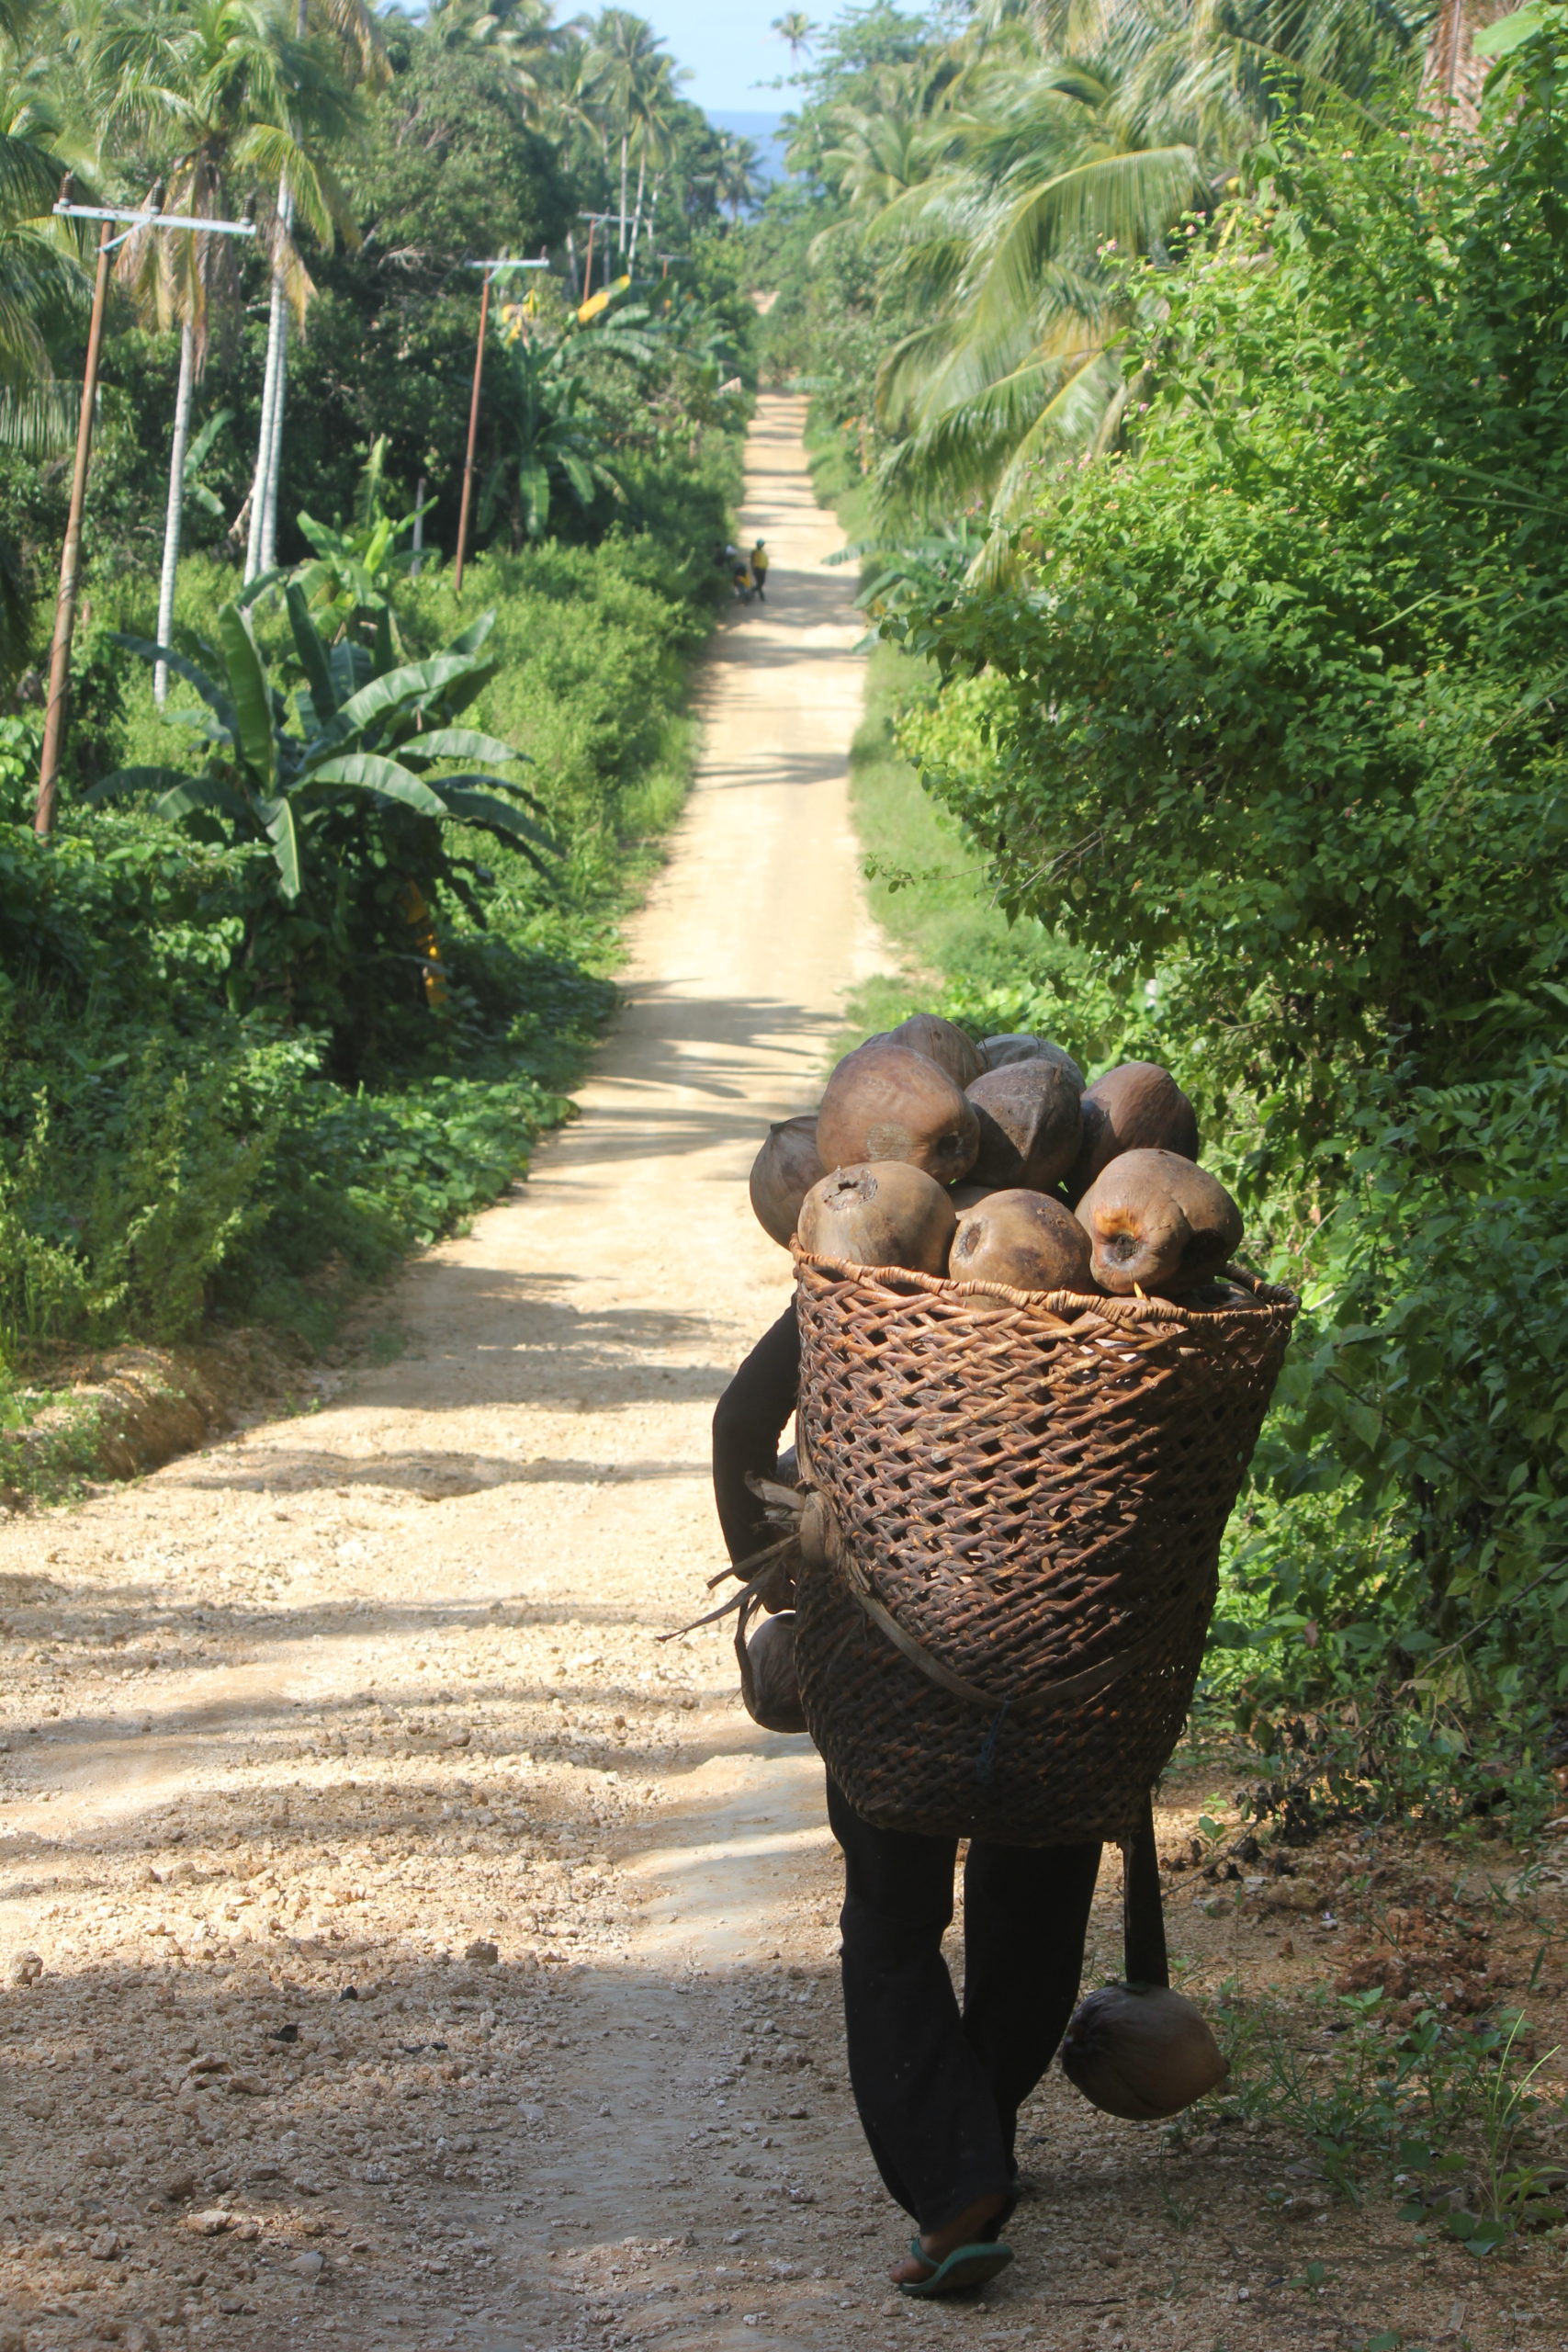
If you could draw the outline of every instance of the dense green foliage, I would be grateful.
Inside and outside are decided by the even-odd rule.
[[[422,23],[310,6],[301,43],[293,0],[182,0],[104,12],[40,3],[6,17],[3,59],[48,107],[16,115],[0,193],[0,533],[14,557],[0,673],[13,698],[0,727],[0,1423],[15,1416],[7,1381],[46,1379],[63,1351],[127,1336],[175,1340],[216,1314],[321,1337],[344,1295],[492,1197],[523,1170],[613,1004],[619,918],[688,773],[687,680],[721,584],[710,560],[737,497],[750,311],[721,213],[724,141],[675,93],[672,62],[640,20],[615,10],[558,32],[527,0],[491,15],[439,6]],[[41,659],[68,481],[69,379],[83,348],[81,250],[46,215],[68,156],[93,196],[140,199],[160,184],[196,211],[251,209],[263,232],[253,249],[136,232],[109,306],[60,820],[52,840],[34,838]],[[242,579],[275,267],[306,329],[289,337],[276,571]],[[496,281],[487,354],[475,535],[460,604],[450,567],[479,309],[475,256],[543,253],[547,270]],[[182,326],[198,363],[185,484],[185,549],[159,647],[159,578]],[[616,210],[594,256],[599,304],[582,318],[581,209]],[[533,400],[528,377],[574,388],[567,413]],[[688,258],[666,279],[654,255],[673,242]],[[166,710],[152,691],[158,661],[172,673]]]
[[[1120,264],[1130,254],[1165,262],[1188,211],[1210,211],[1283,105],[1332,93],[1349,102],[1359,123],[1414,78],[1432,8],[1342,0],[1303,10],[1291,1],[1072,0],[1072,6],[999,5],[918,16],[873,0],[839,18],[805,72],[790,156],[802,182],[771,199],[755,236],[781,289],[768,325],[771,364],[812,384],[820,415],[851,437],[885,522],[904,528],[946,523],[964,511],[1002,521],[1027,504],[1038,469],[1067,452],[1122,445],[1128,433],[1127,335],[1140,319],[1139,293]]]
[[[1544,6],[1486,37],[1506,74],[1483,113],[1443,119],[1414,89],[1423,17],[1384,15],[1360,49],[1350,7],[1296,21],[1319,47],[1287,73],[1229,78],[1190,144],[1210,161],[1186,203],[1134,235],[1116,213],[1141,165],[1084,199],[1078,232],[1094,263],[1100,424],[1049,424],[1041,381],[1019,375],[1006,435],[985,436],[986,351],[970,344],[972,411],[942,457],[890,394],[910,356],[910,241],[944,218],[931,188],[1004,153],[974,122],[943,156],[913,134],[968,101],[941,27],[895,82],[862,76],[853,122],[829,91],[807,97],[801,136],[844,133],[814,201],[761,225],[781,270],[774,355],[786,369],[811,298],[794,258],[812,250],[845,288],[874,258],[817,390],[823,464],[868,550],[864,604],[905,657],[860,748],[858,808],[874,899],[908,967],[863,1008],[874,1020],[931,997],[974,1028],[1041,1027],[1101,1067],[1133,1055],[1169,1063],[1199,1101],[1208,1159],[1242,1197],[1255,1257],[1303,1291],[1308,1310],[1231,1540],[1206,1689],[1263,1751],[1255,1806],[1297,1824],[1318,1804],[1465,1809],[1548,1804],[1568,1724],[1568,1408],[1556,1305],[1566,1262],[1562,887],[1563,317],[1568,305],[1564,11]],[[1054,74],[1080,31],[1112,28],[1146,90],[1161,47],[1167,114],[1248,13],[1156,8],[1034,16]],[[1032,290],[1067,300],[1041,254],[1006,287],[983,209],[956,242],[944,330],[1014,335],[1021,368],[1052,357]],[[919,456],[919,543],[891,539],[892,489]],[[1358,83],[1391,31],[1409,63]],[[1021,115],[1008,172],[1034,172]],[[971,60],[995,37],[992,18],[964,34]],[[1026,432],[1030,464],[1003,480]]]
[[[1147,1050],[1180,1069],[1276,1270],[1303,1286],[1313,1309],[1261,1454],[1258,1498],[1231,1572],[1244,1710],[1327,1699],[1374,1676],[1417,1677],[1435,1701],[1460,1702],[1477,1667],[1527,1729],[1562,1698],[1568,1585],[1562,1545],[1568,1418],[1557,1298],[1568,1261],[1562,1019],[1568,986],[1562,863],[1564,775],[1560,609],[1568,587],[1559,519],[1568,471],[1561,322],[1568,288],[1563,66],[1549,36],[1523,51],[1517,111],[1500,108],[1479,158],[1422,119],[1382,131],[1291,127],[1261,160],[1258,192],[1227,207],[1159,283],[1161,323],[1140,355],[1150,396],[1135,458],[1080,469],[1052,485],[1014,542],[1023,585],[919,597],[887,626],[956,681],[905,735],[931,784],[984,850],[1004,907],[1037,916],[1126,1008],[1114,1050]],[[1028,1011],[1072,1033],[1074,992],[1045,959]]]

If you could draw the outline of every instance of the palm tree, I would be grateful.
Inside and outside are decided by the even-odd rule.
[[[71,249],[68,232],[51,217],[63,174],[85,162],[85,144],[72,138],[66,109],[53,85],[50,61],[28,54],[19,39],[26,11],[14,6],[0,7],[0,26],[11,55],[0,54],[0,436],[36,442],[42,421],[59,403],[51,400],[51,370],[43,328],[81,303],[85,281]]]
[[[605,8],[590,32],[597,95],[619,134],[619,254],[626,253],[630,148],[639,108],[650,88],[671,72],[671,62],[660,37],[645,20],[622,8]]]
[[[274,9],[293,17],[294,102],[303,142],[319,176],[326,175],[325,155],[353,118],[344,101],[355,82],[379,87],[388,72],[378,27],[365,0],[270,0]],[[256,467],[252,488],[245,569],[246,580],[274,566],[287,377],[288,319],[291,307],[302,323],[312,287],[292,240],[293,222],[302,197],[287,172],[279,169],[274,221],[272,285]],[[334,224],[354,236],[352,215],[344,205],[329,215],[305,216],[322,242],[330,243]]]
[[[637,154],[638,164],[627,266],[634,268],[641,224],[649,163],[652,160],[661,165],[668,158],[672,142],[676,72],[671,60],[660,59],[657,69],[645,79],[634,100],[633,142]],[[650,215],[657,203],[657,187]]]
[[[797,63],[801,53],[812,46],[817,29],[803,11],[791,11],[772,21],[771,29],[787,43],[790,50],[792,65]]]
[[[730,210],[732,223],[738,221],[740,209],[754,203],[761,193],[761,157],[753,141],[727,131],[722,136],[720,157],[716,181],[716,199]]]
[[[300,144],[289,121],[307,60],[293,53],[272,12],[255,0],[145,0],[106,15],[97,28],[89,71],[109,138],[142,135],[160,156],[162,209],[197,218],[222,219],[258,176],[276,175],[311,224],[326,236],[348,214],[334,181]],[[221,234],[152,230],[136,232],[121,249],[119,275],[139,290],[163,324],[179,322],[181,353],[171,456],[157,641],[169,644],[180,543],[187,441],[195,385],[204,364],[215,313],[239,303],[238,270],[229,239]],[[275,235],[275,256],[285,268],[293,247],[284,222]],[[160,707],[167,697],[168,666],[158,662],[153,689]],[[311,98],[317,117],[333,110],[323,93]]]
[[[1391,67],[1415,65],[1422,12],[1371,0],[1331,0],[1306,11],[1291,0],[1072,0],[1071,6],[1036,7],[1028,25],[998,7],[959,47],[960,69],[931,101],[926,135],[845,137],[838,158],[840,191],[874,215],[868,232],[887,275],[928,315],[886,358],[877,387],[881,419],[901,439],[880,470],[880,503],[890,521],[983,503],[999,522],[1026,493],[1032,467],[1054,452],[1103,446],[1121,429],[1128,389],[1117,354],[1130,319],[1112,254],[1164,260],[1184,211],[1207,209],[1277,108],[1281,85],[1365,111]],[[1038,25],[1072,48],[1041,44]]]
[[[548,69],[556,41],[547,0],[431,0],[424,21],[431,35],[446,48],[482,47],[504,62],[513,84],[530,109],[537,112],[545,105]]]

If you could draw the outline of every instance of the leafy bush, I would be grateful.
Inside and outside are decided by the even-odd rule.
[[[1568,1401],[1558,1300],[1568,1253],[1562,1026],[1568,971],[1560,868],[1567,821],[1559,608],[1568,580],[1560,515],[1568,481],[1568,365],[1556,327],[1568,295],[1562,188],[1568,62],[1545,34],[1522,51],[1517,104],[1491,123],[1483,159],[1420,118],[1389,132],[1305,125],[1280,136],[1257,199],[1236,200],[1156,287],[1166,322],[1145,356],[1149,398],[1137,459],[1085,465],[1046,490],[1014,549],[1021,582],[919,601],[884,625],[960,683],[905,730],[931,786],[984,850],[1004,909],[1034,918],[1087,964],[1199,1098],[1207,1133],[1277,1271],[1303,1286],[1310,1310],[1266,1439],[1233,1573],[1235,1652],[1219,1662],[1245,1720],[1288,1702],[1333,1702],[1379,1676],[1406,1704],[1472,1703],[1478,1663],[1517,1739],[1548,1736],[1542,1709],[1568,1690],[1563,1486]]]

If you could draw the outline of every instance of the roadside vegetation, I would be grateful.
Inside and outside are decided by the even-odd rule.
[[[253,1321],[314,1346],[361,1287],[505,1189],[554,1122],[613,1003],[620,919],[686,787],[689,668],[709,628],[754,370],[736,217],[752,192],[752,158],[680,96],[678,65],[643,20],[617,8],[556,27],[547,7],[434,6],[423,17],[270,0],[152,0],[107,9],[23,0],[0,19],[7,107],[0,179],[0,1445],[92,1351]],[[254,238],[136,227],[113,255],[59,817],[47,840],[34,832],[44,694],[98,224],[52,215],[66,170],[75,201],[254,223]],[[466,578],[453,579],[481,279],[474,263],[513,257],[546,264],[493,279]]]
[[[864,1009],[883,1020],[919,997],[980,1029],[1041,1028],[1102,1066],[1132,1055],[1168,1063],[1199,1101],[1209,1158],[1245,1203],[1254,1258],[1303,1292],[1307,1312],[1229,1544],[1200,1723],[1240,1736],[1252,1836],[1300,1837],[1334,1816],[1532,1830],[1559,1802],[1568,1763],[1568,1396],[1562,1375],[1564,932],[1561,887],[1563,388],[1555,326],[1568,286],[1562,201],[1567,12],[1441,9],[1104,6],[1067,8],[996,6],[953,27],[877,6],[841,17],[801,66],[793,151],[802,175],[749,232],[777,280],[764,364],[811,390],[819,481],[860,549],[876,684],[856,771],[871,890],[909,970]]]

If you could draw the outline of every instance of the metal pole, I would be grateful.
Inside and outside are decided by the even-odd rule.
[[[468,422],[467,448],[455,569],[454,595],[461,595],[471,503],[476,444],[491,275],[487,269],[482,280],[481,305]]]
[[[112,222],[104,220],[100,232],[68,522],[62,554],[50,671],[47,707],[34,832],[42,840],[52,831],[66,724],[70,662],[81,561],[81,536],[107,284]]]

